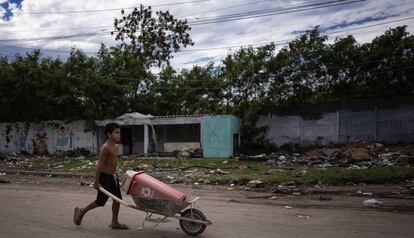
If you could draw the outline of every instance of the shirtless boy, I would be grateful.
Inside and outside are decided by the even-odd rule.
[[[116,173],[118,158],[118,148],[116,144],[121,138],[120,126],[116,123],[108,123],[105,128],[105,134],[107,138],[107,142],[101,147],[99,160],[96,171],[94,187],[98,192],[96,200],[90,203],[90,204],[83,208],[76,207],[74,211],[74,216],[73,220],[76,225],[81,225],[82,219],[87,212],[98,207],[104,206],[109,197],[100,191],[98,187],[102,187],[122,200],[122,198],[120,190],[119,179]],[[112,206],[112,219],[111,224],[109,227],[113,229],[119,229],[126,230],[130,228],[124,224],[119,223],[118,217],[120,206],[119,202],[113,201]]]

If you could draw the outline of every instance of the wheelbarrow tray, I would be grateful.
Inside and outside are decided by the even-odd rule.
[[[136,208],[143,211],[157,214],[167,216],[173,216],[173,215],[178,213],[183,210],[187,207],[191,205],[191,203],[185,201],[175,200],[159,199],[142,197],[140,196],[132,196],[134,201],[136,205]]]

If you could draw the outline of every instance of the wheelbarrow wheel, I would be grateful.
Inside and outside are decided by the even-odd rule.
[[[196,236],[202,233],[203,233],[206,228],[206,224],[197,223],[188,221],[180,220],[180,226],[183,231],[187,234],[191,236]],[[184,217],[192,219],[206,221],[207,219],[203,213],[200,210],[193,208],[189,209],[188,209],[181,213],[181,216]]]

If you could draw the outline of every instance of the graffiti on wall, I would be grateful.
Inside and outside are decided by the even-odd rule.
[[[59,149],[64,149],[69,143],[69,138],[68,133],[69,135],[69,129],[67,127],[61,126],[60,127],[57,131],[57,136],[56,147]]]
[[[5,147],[8,148],[10,147],[10,144],[13,137],[11,133],[12,131],[12,127],[11,125],[7,125],[6,128],[5,132],[5,136],[6,142]]]
[[[48,138],[46,133],[44,132],[42,133],[36,133],[36,139],[35,154],[44,155],[44,154],[48,154]]]

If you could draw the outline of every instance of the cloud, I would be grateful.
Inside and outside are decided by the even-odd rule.
[[[205,25],[193,26],[190,33],[195,45],[175,54],[171,64],[178,69],[183,68],[189,68],[195,64],[205,64],[212,60],[218,63],[225,55],[238,49],[242,45],[255,45],[259,43],[291,39],[317,25],[321,25],[321,30],[327,32],[350,29],[407,17],[414,16],[414,7],[411,0],[384,0],[382,1],[369,1],[333,7],[325,8],[233,21]],[[113,29],[113,19],[120,16],[120,10],[111,11],[63,14],[24,14],[29,13],[68,11],[81,11],[91,9],[110,9],[137,6],[137,2],[133,0],[97,0],[93,1],[75,0],[29,0],[24,1],[11,1],[15,4],[2,5],[3,9],[8,9],[9,18],[0,20],[0,52],[9,55],[15,52],[24,52],[26,48],[40,48],[50,50],[43,53],[47,56],[60,56],[63,60],[69,54],[61,51],[69,51],[71,47],[76,46],[87,52],[96,52],[102,42],[109,46],[116,44],[114,37],[109,34],[91,37],[82,37],[67,39],[43,41],[1,41],[5,39],[24,39],[28,38],[67,35],[89,32],[109,31]],[[309,3],[309,1],[284,1],[280,0],[268,1],[258,1],[244,0],[234,1],[213,0],[206,2],[196,2],[187,4],[158,7],[153,10],[168,10],[175,16],[186,16],[192,20],[215,17],[252,11],[291,7]],[[369,41],[389,28],[404,24],[408,25],[408,30],[414,33],[414,20],[407,21],[367,28],[360,30],[329,35],[331,40],[345,34],[353,34],[357,40],[363,43]],[[179,2],[179,0],[147,0],[141,2],[145,5],[151,5]],[[210,50],[188,51],[185,50],[208,49]],[[230,49],[222,46],[237,46]],[[0,9],[0,15],[4,14],[4,10]],[[25,47],[20,49],[12,46]]]

